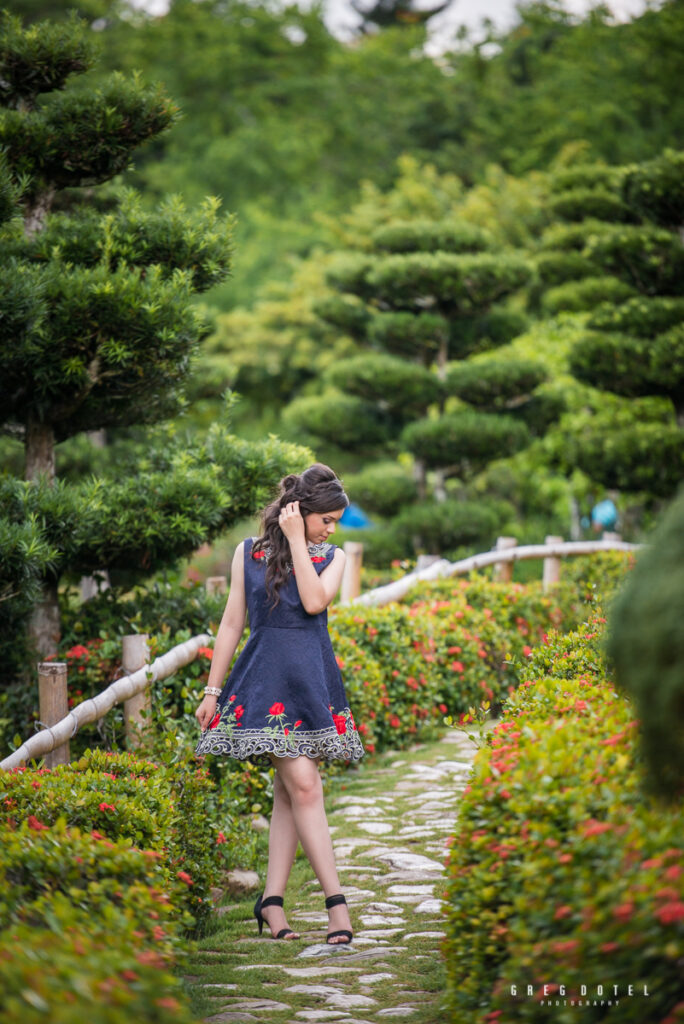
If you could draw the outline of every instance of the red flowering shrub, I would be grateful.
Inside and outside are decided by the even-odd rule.
[[[505,714],[476,757],[472,781],[463,799],[458,829],[449,850],[448,937],[445,948],[453,1019],[472,1024],[493,1020],[546,1022],[554,1011],[543,1003],[543,987],[564,984],[567,999],[581,997],[581,986],[618,985],[621,997],[613,1015],[607,1007],[582,1009],[583,1020],[614,1019],[621,1022],[661,1021],[674,1012],[681,990],[680,959],[684,929],[683,813],[652,804],[643,794],[634,710],[606,677],[601,651],[603,622],[599,615],[584,628],[563,638],[552,632],[522,668],[521,684],[506,703]],[[528,983],[539,998],[526,996]],[[638,993],[629,998],[628,985]]]
[[[0,807],[6,827],[16,828],[26,819],[29,828],[52,827],[60,819],[71,828],[78,828],[111,843],[126,840],[151,850],[163,851],[169,879],[181,868],[202,881],[191,892],[174,882],[171,886],[178,909],[187,926],[203,921],[209,910],[208,897],[210,887],[214,884],[219,864],[214,844],[207,842],[207,824],[215,815],[214,785],[204,768],[191,761],[177,762],[169,767],[131,754],[118,754],[102,751],[89,751],[76,761],[50,769],[19,769],[4,773]]]

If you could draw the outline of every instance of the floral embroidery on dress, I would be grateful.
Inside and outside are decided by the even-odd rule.
[[[320,563],[326,561],[329,553],[333,545],[326,541],[306,545],[309,552],[312,563]],[[251,555],[254,559],[259,560],[263,559],[267,565],[272,548],[267,543],[263,549],[252,549]],[[294,575],[295,573],[291,560],[286,563],[286,570]],[[253,543],[257,538],[252,538]]]
[[[302,719],[289,724],[285,704],[279,700],[273,703],[265,716],[269,725],[257,730],[251,729],[244,735],[234,735],[234,729],[242,727],[239,721],[245,710],[242,705],[231,707],[237,696],[233,694],[227,703],[215,716],[208,728],[225,736],[225,740],[212,740],[210,751],[216,753],[224,752],[242,759],[251,756],[257,761],[270,753],[279,756],[297,756],[302,753],[307,753],[311,756],[318,756],[321,748],[328,757],[350,760],[358,756],[358,739],[352,737],[357,728],[350,710],[346,708],[340,713],[335,713],[330,706],[332,724],[330,728],[311,731],[301,729]]]

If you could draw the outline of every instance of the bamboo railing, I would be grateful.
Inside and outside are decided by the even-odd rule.
[[[164,679],[194,660],[200,647],[209,643],[212,639],[209,634],[200,634],[173,648],[152,662],[117,680],[96,696],[84,701],[59,720],[33,735],[10,755],[0,762],[0,768],[8,770],[20,765],[30,758],[36,758],[64,747],[68,750],[68,742],[83,724],[101,719],[115,705],[133,698],[144,691],[153,681]],[[42,663],[51,668],[57,668],[61,663]],[[64,671],[64,685],[66,685],[66,671]]]
[[[401,599],[417,582],[465,573],[490,565],[511,566],[515,560],[544,559],[543,581],[546,589],[559,579],[561,558],[612,550],[621,551],[635,550],[640,546],[609,537],[596,541],[562,542],[561,538],[549,537],[546,544],[517,546],[510,546],[511,538],[500,538],[495,549],[454,562],[439,558],[426,567],[408,574],[393,582],[347,599],[341,603],[368,606],[379,606]],[[499,578],[510,579],[510,573],[502,572]]]
[[[66,664],[47,661],[38,666],[41,683],[41,718],[45,728],[32,736],[0,763],[0,769],[10,770],[33,758],[52,754],[51,764],[69,761],[69,741],[83,724],[100,719],[117,704],[125,702],[126,731],[129,745],[135,745],[136,728],[141,722],[140,714],[149,704],[147,690],[151,682],[166,678],[194,660],[200,647],[207,645],[213,638],[208,634],[200,634],[173,648],[150,664],[146,664],[146,638],[141,636],[124,637],[131,645],[128,660],[124,645],[123,669],[135,669],[109,685],[105,690],[66,713],[67,701]],[[436,557],[426,567],[421,567],[391,583],[360,594],[362,544],[350,541],[344,544],[347,560],[341,586],[340,605],[381,606],[400,599],[418,582],[465,573],[490,565],[496,565],[499,579],[510,580],[514,561],[543,558],[543,581],[545,589],[558,582],[561,558],[607,551],[635,551],[640,545],[623,542],[616,534],[605,534],[600,541],[563,542],[561,537],[549,536],[544,544],[517,546],[514,537],[499,537],[495,549],[454,562]],[[206,581],[208,592],[223,593],[227,590],[225,577],[212,577]]]

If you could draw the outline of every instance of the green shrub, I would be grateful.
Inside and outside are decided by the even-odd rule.
[[[462,477],[469,477],[495,458],[503,458],[513,454],[529,443],[529,434],[524,424],[509,415],[481,413],[470,409],[414,422],[408,425],[402,433],[402,441],[415,456],[424,460],[428,467],[451,467]]]
[[[437,350],[440,344],[440,338],[448,332],[448,321],[439,315],[428,313],[388,312],[377,312],[372,318],[369,325],[368,340],[392,353],[412,357],[428,354]]]
[[[512,515],[512,507],[505,502],[487,501],[462,501],[448,499],[442,502],[425,502],[404,507],[395,517],[392,524],[395,536],[403,543],[403,551],[408,555],[412,547],[412,538],[418,534],[426,551],[439,552],[445,557],[458,557],[463,546],[476,544],[490,546],[502,525]]]
[[[575,187],[550,198],[549,205],[549,213],[565,220],[577,222],[589,218],[594,218],[605,221],[631,222],[635,220],[635,215],[628,205],[623,202],[620,197],[602,188]]]
[[[447,366],[445,389],[448,394],[457,396],[475,407],[489,411],[507,411],[510,405],[518,403],[523,398],[529,395],[542,383],[546,380],[547,375],[544,366],[531,360],[507,359],[493,356],[475,361],[451,363]]]
[[[665,149],[663,153],[650,161],[644,162],[627,169],[623,182],[622,190],[625,201],[644,217],[672,230],[678,230],[684,219],[683,213],[684,199],[684,152]]]
[[[462,316],[453,318],[450,323],[448,353],[450,359],[463,359],[476,352],[489,350],[506,344],[525,331],[529,325],[529,319],[518,310],[509,309],[504,306],[494,306],[480,316],[474,317]]]
[[[370,317],[368,310],[359,300],[351,296],[332,294],[315,301],[313,305],[313,311],[319,318],[336,327],[353,337],[365,337]]]
[[[194,1024],[195,1018],[186,1003],[181,980],[172,973],[173,962],[160,936],[150,948],[142,948],[140,923],[134,915],[109,905],[101,921],[94,919],[89,910],[73,905],[65,894],[57,892],[49,904],[48,927],[37,929],[33,923],[22,922],[9,926],[0,937],[0,1017],[7,1022],[21,1021],[25,1024],[41,1024],[48,1020],[53,1024],[130,1024],[133,1020],[152,1024]]]
[[[571,281],[549,289],[542,297],[541,303],[544,310],[551,315],[564,311],[571,312],[580,312],[593,309],[599,302],[619,303],[635,295],[635,288],[616,277],[605,275],[603,276],[589,276],[577,281]]]
[[[421,251],[431,253],[437,251],[458,253],[484,251],[491,247],[492,240],[488,233],[477,227],[463,222],[453,222],[444,219],[436,221],[421,220],[395,221],[376,230],[371,237],[374,248],[394,253],[404,253]]]
[[[606,274],[615,274],[644,294],[657,294],[682,295],[684,291],[684,248],[676,234],[650,225],[617,225],[588,237],[584,253],[589,259],[599,264]]]
[[[209,912],[208,893],[217,876],[218,860],[215,839],[218,832],[213,786],[206,769],[190,761],[179,762],[169,767],[128,755],[93,749],[71,764],[40,770],[18,769],[3,773],[0,779],[0,797],[18,822],[31,815],[47,826],[53,826],[62,817],[70,827],[101,833],[109,841],[128,840],[163,853],[179,909],[188,912],[199,926]],[[181,886],[175,881],[179,871],[187,873],[193,882]]]
[[[381,407],[389,409],[391,416],[400,424],[424,413],[428,406],[440,396],[440,384],[435,374],[423,367],[389,354],[368,352],[351,358],[336,361],[324,374],[325,381],[349,394],[368,402],[379,403]]]
[[[412,476],[396,462],[378,462],[355,474],[345,474],[344,483],[352,501],[358,502],[366,511],[384,516],[394,515],[399,507],[415,500],[417,496],[417,485]]]
[[[445,946],[451,1019],[463,1024],[549,1020],[554,1011],[544,1004],[545,994],[557,997],[560,984],[568,1001],[580,998],[581,986],[619,985],[620,1001],[614,1012],[605,1005],[582,1008],[583,1020],[633,1022],[665,1019],[681,998],[680,954],[684,917],[684,873],[681,868],[682,812],[652,805],[644,799],[640,786],[641,762],[636,743],[637,722],[630,703],[619,696],[604,671],[600,615],[588,625],[562,638],[554,634],[528,658],[519,687],[509,696],[503,717],[476,756],[472,778],[463,798],[458,830],[451,845],[447,899],[448,935]],[[649,999],[638,993],[644,983],[648,985]],[[638,994],[628,997],[629,984]]]
[[[684,579],[682,572],[684,557],[684,492],[672,504],[651,541],[638,559],[635,568],[623,590],[618,595],[611,619],[610,655],[615,667],[617,684],[635,700],[641,724],[640,735],[646,767],[646,783],[650,791],[671,800],[681,800],[684,789]]]
[[[596,268],[589,263],[579,251],[565,251],[553,252],[542,252],[536,259],[537,272],[543,284],[548,287],[556,286],[572,280],[578,280],[596,273]]]
[[[614,332],[635,334],[641,337],[654,337],[671,327],[681,323],[684,319],[684,299],[655,296],[638,296],[616,306],[610,303],[600,305],[591,313],[586,326],[591,329]]]
[[[611,166],[605,166],[593,163],[574,166],[554,172],[551,181],[552,192],[566,192],[580,188],[591,189],[597,187],[612,191],[620,185],[622,174],[621,169]]]
[[[356,450],[383,443],[388,439],[388,429],[385,419],[374,405],[355,396],[336,392],[324,394],[299,397],[284,408],[283,421],[290,430],[299,432],[303,436],[313,436],[327,441],[343,449]]]

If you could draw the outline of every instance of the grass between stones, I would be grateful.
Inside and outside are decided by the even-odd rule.
[[[299,851],[285,896],[285,908],[290,925],[302,934],[299,941],[275,941],[268,937],[259,938],[253,913],[254,895],[230,902],[212,919],[203,938],[192,946],[182,970],[193,1012],[199,1019],[222,1023],[259,1021],[318,1024],[414,1020],[424,1024],[441,1024],[446,1019],[442,1004],[445,976],[440,944],[444,928],[439,898],[443,895],[443,868],[447,837],[453,833],[460,794],[464,787],[475,748],[463,733],[452,730],[433,742],[382,755],[332,779],[326,802],[341,882],[349,904],[355,939],[351,946],[324,946],[327,924],[323,895],[304,855]],[[267,853],[264,840],[262,876],[265,872]]]

